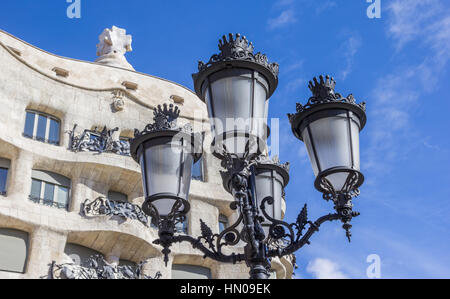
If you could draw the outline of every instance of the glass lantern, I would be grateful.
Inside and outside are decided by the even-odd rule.
[[[293,131],[296,136],[305,143],[316,178],[315,187],[320,191],[326,193],[347,193],[355,190],[363,184],[364,177],[360,171],[359,133],[364,128],[366,121],[365,104],[356,104],[352,95],[344,99],[338,94],[334,93],[335,80],[327,76],[325,81],[322,75],[319,82],[314,78],[315,85],[310,81],[310,88],[314,95],[305,106],[297,105],[297,114],[290,116]]]
[[[253,45],[238,34],[234,37],[231,33],[228,40],[225,36],[219,43],[220,55],[214,55],[207,64],[200,62],[199,67],[199,73],[193,75],[196,93],[207,105],[213,137],[214,155],[221,157],[227,152],[238,158],[253,154],[260,154],[266,147],[266,142],[269,132],[267,124],[267,112],[268,100],[275,90],[278,83],[278,64],[268,64],[266,56],[259,53],[253,55]]]
[[[186,128],[183,129],[173,125],[176,119],[170,116],[165,118],[164,110],[159,107],[159,111],[155,112],[155,124],[150,125],[131,142],[131,150],[132,156],[141,166],[143,186],[145,201],[143,208],[144,212],[153,217],[156,211],[158,217],[167,217],[178,213],[185,214],[189,211],[188,199],[191,180],[192,168],[193,163],[199,160],[201,156],[201,134],[196,135],[187,132]],[[171,111],[166,109],[166,113],[170,115]],[[158,120],[163,124],[157,124]]]

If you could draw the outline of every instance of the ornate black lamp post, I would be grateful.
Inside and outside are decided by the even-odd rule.
[[[321,224],[327,221],[341,220],[350,240],[350,220],[359,214],[352,211],[352,198],[359,194],[358,188],[363,184],[363,176],[360,171],[359,150],[359,133],[364,127],[366,119],[364,104],[356,104],[352,95],[345,98],[334,92],[335,80],[329,77],[316,79],[310,85],[313,95],[305,106],[297,104],[297,113],[289,116],[295,136],[305,142],[317,178],[315,184],[316,188],[324,194],[324,199],[333,201],[336,213],[323,216],[314,222],[308,221],[306,204],[295,223],[289,224],[282,221],[281,206],[284,199],[284,188],[289,180],[289,164],[282,164],[277,160],[271,161],[263,154],[266,150],[268,100],[278,85],[278,64],[269,62],[265,55],[253,53],[253,45],[238,34],[230,35],[219,42],[220,54],[213,55],[208,63],[199,62],[199,72],[193,75],[195,89],[198,96],[207,103],[212,128],[214,152],[228,172],[224,176],[224,187],[236,198],[230,207],[238,212],[239,217],[235,223],[219,234],[213,234],[210,228],[201,220],[202,236],[195,238],[190,236],[174,234],[175,224],[183,220],[189,209],[188,197],[192,164],[200,155],[201,138],[188,127],[179,128],[175,123],[180,111],[172,106],[155,110],[155,123],[148,125],[144,132],[135,131],[136,138],[131,142],[131,155],[141,166],[146,200],[142,208],[159,228],[159,238],[155,243],[162,245],[167,265],[171,244],[179,242],[189,242],[208,257],[221,262],[234,263],[245,261],[250,269],[250,279],[264,279],[269,278],[270,258],[290,255],[305,245]],[[241,241],[245,243],[244,253],[224,254],[222,248],[236,245]]]

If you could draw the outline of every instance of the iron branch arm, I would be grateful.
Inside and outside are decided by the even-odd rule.
[[[336,214],[330,214],[323,216],[319,218],[314,222],[308,221],[309,227],[307,231],[302,238],[290,244],[286,247],[282,249],[278,250],[269,250],[269,257],[276,257],[276,256],[280,257],[292,254],[303,247],[306,244],[310,244],[309,240],[315,233],[319,231],[320,226],[324,223],[328,221],[335,221],[341,218],[339,214],[335,213]]]
[[[177,235],[172,238],[171,243],[178,243],[187,242],[191,243],[193,248],[200,250],[204,254],[204,258],[210,258],[216,261],[226,263],[231,263],[235,264],[239,262],[245,261],[245,256],[242,254],[238,254],[232,253],[232,255],[224,255],[223,253],[211,250],[202,244],[201,239],[192,237],[187,235]]]

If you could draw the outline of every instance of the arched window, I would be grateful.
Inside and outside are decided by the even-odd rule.
[[[60,122],[57,118],[47,114],[40,112],[29,110],[26,111],[25,126],[23,135],[28,138],[51,144],[58,145],[60,144]]]
[[[172,269],[172,279],[210,279],[212,278],[210,269],[205,267],[190,265],[177,264],[173,264]]]
[[[90,248],[75,244],[69,243],[67,243],[64,250],[64,253],[70,257],[75,265],[86,267],[90,267],[88,263],[90,258],[94,256],[99,255],[103,256],[102,254],[97,251]]]
[[[192,172],[192,178],[193,180],[204,181],[204,175],[203,162],[203,158],[201,158],[193,165]]]
[[[32,170],[32,179],[30,196],[29,197],[33,202],[50,206],[62,209],[68,209],[69,205],[70,190],[71,180],[65,177],[51,172],[38,170]]]
[[[6,195],[7,189],[8,173],[10,166],[10,160],[0,158],[0,195]]]
[[[26,232],[10,229],[0,228],[0,271],[12,272],[17,273],[25,273],[26,264],[28,251],[28,233]]]
[[[219,233],[222,233],[228,226],[228,219],[225,215],[221,214],[219,216]]]

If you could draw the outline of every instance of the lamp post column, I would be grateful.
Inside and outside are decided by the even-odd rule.
[[[259,219],[253,194],[250,188],[249,179],[252,174],[250,168],[244,168],[243,170],[232,175],[232,182],[233,194],[237,203],[240,207],[244,225],[244,233],[243,240],[248,244],[244,247],[247,265],[250,269],[250,279],[268,279],[269,275],[270,263],[266,255],[267,251],[265,241],[265,235]]]

